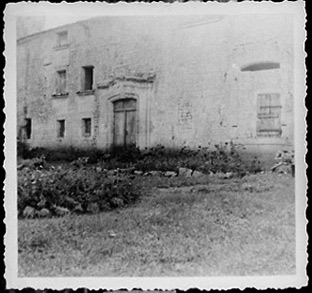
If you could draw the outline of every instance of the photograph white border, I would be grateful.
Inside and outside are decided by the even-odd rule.
[[[164,289],[171,290],[175,289],[186,290],[190,288],[207,289],[224,289],[253,287],[258,289],[295,287],[299,288],[307,285],[307,244],[308,236],[306,230],[307,220],[305,216],[305,212],[307,205],[307,185],[305,155],[306,151],[306,109],[304,105],[306,93],[306,76],[304,43],[306,38],[305,23],[305,1],[275,3],[271,2],[252,2],[248,1],[237,3],[233,2],[223,3],[210,2],[204,3],[197,2],[177,3],[121,3],[115,4],[78,2],[69,4],[65,2],[60,4],[40,3],[13,3],[7,4],[4,17],[5,23],[4,35],[5,49],[4,54],[6,59],[4,95],[6,120],[4,126],[5,144],[4,148],[5,158],[4,166],[6,174],[5,185],[5,218],[6,232],[4,241],[5,245],[5,277],[8,289],[12,288],[19,289],[30,287],[36,289],[42,289],[47,288],[60,290],[66,288],[110,289],[115,290],[123,288],[130,290],[134,288],[140,288],[144,290]],[[233,14],[268,13],[290,13],[294,15],[294,25],[295,31],[294,42],[295,48],[294,69],[294,91],[295,103],[294,107],[295,119],[296,207],[296,263],[297,271],[296,275],[285,276],[249,277],[195,277],[135,278],[32,278],[18,278],[17,273],[17,209],[16,136],[16,45],[15,19],[19,15],[42,15],[43,11],[52,14],[65,15],[85,14],[91,17],[99,14],[106,15],[142,15]]]

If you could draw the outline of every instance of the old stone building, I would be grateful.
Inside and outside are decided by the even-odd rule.
[[[192,147],[212,145],[232,141],[243,146],[251,153],[272,154],[283,147],[292,147],[294,134],[293,89],[294,59],[293,44],[293,21],[291,15],[268,14],[234,16],[226,15],[194,16],[98,17],[37,33],[17,40],[17,122],[19,138],[25,140],[32,146],[56,148],[63,146],[92,147],[104,149],[114,145],[136,145],[143,148],[159,144],[169,147],[188,146]]]

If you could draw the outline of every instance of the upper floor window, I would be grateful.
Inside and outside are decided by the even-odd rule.
[[[279,69],[280,67],[280,63],[276,62],[260,62],[256,63],[250,64],[241,68],[241,71],[259,71],[264,70]]]
[[[64,94],[66,93],[67,85],[67,74],[66,70],[59,70],[61,71],[57,71],[56,84],[56,94]]]
[[[93,88],[93,83],[94,71],[94,67],[92,66],[84,66],[82,69],[82,91],[86,91],[94,89]]]
[[[257,136],[269,136],[280,137],[282,132],[281,127],[281,114],[280,93],[266,93],[264,94],[258,94],[257,99]]]
[[[68,45],[68,33],[67,31],[63,31],[58,33],[57,34],[57,47],[62,47]]]

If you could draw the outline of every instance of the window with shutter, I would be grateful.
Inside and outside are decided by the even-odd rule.
[[[261,94],[258,94],[257,101],[257,136],[273,137],[277,137],[281,136],[281,113],[280,94],[276,93],[265,93]]]

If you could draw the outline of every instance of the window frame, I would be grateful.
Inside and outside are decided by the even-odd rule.
[[[31,139],[32,135],[32,119],[30,118],[25,118],[25,136],[27,140]]]
[[[60,69],[56,71],[56,95],[66,95],[67,93],[67,70],[65,69]],[[61,78],[61,73],[65,73],[65,77],[63,81]]]
[[[82,136],[85,137],[91,137],[92,135],[92,118],[88,117],[84,117],[86,118],[82,118]],[[88,130],[90,131],[87,131]]]
[[[93,65],[89,65],[87,66],[83,66],[82,69],[82,79],[81,83],[82,92],[86,92],[93,91],[94,89],[94,67]]]
[[[66,128],[66,120],[64,119],[57,119],[57,138],[65,138]]]
[[[56,48],[63,48],[68,46],[68,31],[66,30],[58,32],[57,33],[57,41]],[[62,36],[67,36],[63,39],[65,40],[62,40]]]
[[[280,92],[274,91],[268,92],[260,92],[256,94],[257,100],[257,113],[256,136],[259,138],[269,137],[276,138],[280,138],[282,134],[281,115],[281,111],[282,107],[281,102],[281,96]],[[263,123],[266,122],[270,126],[263,129]],[[276,101],[271,97],[276,95]],[[268,100],[267,96],[271,96]],[[277,124],[277,127],[272,126]]]

